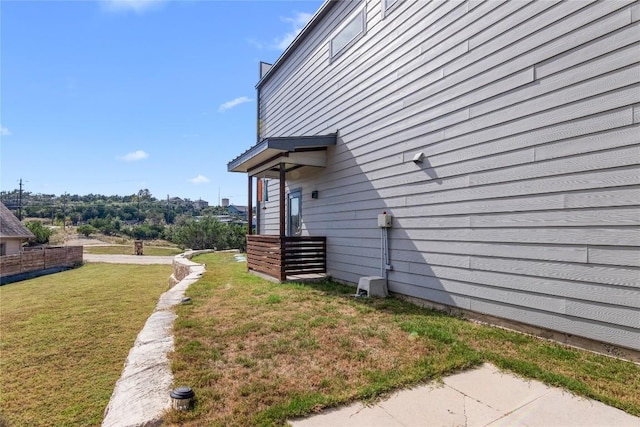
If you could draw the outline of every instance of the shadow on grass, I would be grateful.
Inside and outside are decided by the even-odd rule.
[[[204,256],[194,261],[207,263],[208,273],[188,290],[194,304],[180,308],[176,328],[176,357],[172,362],[176,378],[198,387],[202,399],[192,415],[170,418],[175,422],[189,421],[225,425],[282,425],[289,419],[358,400],[374,401],[400,388],[414,386],[474,367],[486,361],[517,374],[566,388],[574,393],[597,399],[633,414],[640,412],[639,397],[628,397],[640,388],[640,370],[634,365],[566,347],[514,332],[469,321],[432,309],[424,308],[399,298],[354,298],[356,288],[328,280],[320,282],[274,284],[247,273],[245,267],[219,256]],[[383,369],[378,365],[381,360],[392,361]],[[402,366],[393,364],[404,358]]]
[[[462,352],[470,363],[461,369],[471,368],[485,362],[491,363],[503,370],[556,387],[563,388],[578,395],[600,401],[606,404],[623,410],[633,415],[640,416],[640,366],[628,361],[616,359],[534,336],[494,326],[474,322],[433,309],[424,308],[398,298],[354,298],[355,288],[328,280],[316,283],[297,283],[296,286],[305,286],[321,293],[328,298],[352,299],[359,306],[392,314],[399,327],[411,337],[422,338],[444,345],[454,347],[453,353]]]

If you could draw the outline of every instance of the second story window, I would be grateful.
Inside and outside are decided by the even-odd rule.
[[[383,0],[384,10],[388,9],[394,5],[397,1],[398,0]]]
[[[400,0],[382,0],[382,16],[384,17],[389,13],[390,9],[398,3],[400,3]]]
[[[364,34],[365,26],[365,11],[363,8],[354,16],[351,19],[331,40],[330,45],[330,56],[333,58],[344,50],[362,35]]]

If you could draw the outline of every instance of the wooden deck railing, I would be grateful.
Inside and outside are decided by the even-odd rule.
[[[248,269],[258,271],[276,278],[281,281],[286,280],[287,276],[306,274],[326,273],[326,237],[284,237],[265,235],[247,235],[247,263]]]

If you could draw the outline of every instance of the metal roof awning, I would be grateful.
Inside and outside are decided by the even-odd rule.
[[[303,166],[326,167],[326,148],[336,144],[337,134],[328,135],[291,137],[280,137],[266,138],[233,160],[228,163],[228,171],[247,173],[251,176],[277,178],[281,163],[287,172]]]

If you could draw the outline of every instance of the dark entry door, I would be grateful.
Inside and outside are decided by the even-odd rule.
[[[288,198],[288,236],[300,236],[302,232],[301,209],[301,203],[302,199],[301,194],[301,190],[296,190],[289,193]]]

